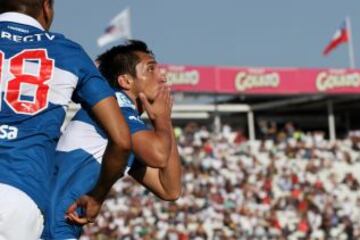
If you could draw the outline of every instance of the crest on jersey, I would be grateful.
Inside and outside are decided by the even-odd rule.
[[[124,93],[120,92],[116,92],[116,96],[118,103],[121,108],[124,107],[128,107],[134,109],[136,109],[135,105],[133,103]]]

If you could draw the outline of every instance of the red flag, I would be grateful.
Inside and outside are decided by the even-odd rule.
[[[343,43],[347,43],[349,40],[349,33],[347,28],[346,21],[345,21],[341,24],[340,28],[338,28],[329,44],[327,45],[323,51],[323,55],[327,55],[328,54],[339,45]]]

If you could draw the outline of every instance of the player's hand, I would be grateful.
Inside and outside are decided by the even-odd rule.
[[[83,195],[85,196],[80,197],[77,201],[70,206],[67,211],[65,217],[71,222],[76,224],[83,225],[90,223],[93,223],[100,210],[102,204],[97,201],[92,197],[88,195]],[[79,208],[79,207],[84,209],[85,215],[83,216],[79,216],[75,209]]]
[[[141,101],[150,119],[153,121],[157,119],[169,119],[170,121],[173,103],[173,99],[171,95],[170,87],[166,85],[162,86],[161,86],[159,91],[154,100],[151,104],[145,96],[145,94],[141,93],[139,95]]]

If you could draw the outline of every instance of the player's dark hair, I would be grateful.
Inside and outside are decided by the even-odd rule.
[[[0,0],[0,14],[6,12],[11,12],[9,11],[23,13],[28,15],[34,18],[36,18],[40,15],[42,7],[44,0]],[[54,0],[50,0],[50,4],[53,5]]]
[[[136,76],[136,66],[140,61],[140,59],[136,52],[142,52],[147,54],[154,55],[151,50],[148,49],[147,45],[143,42],[139,40],[128,40],[125,44],[116,46],[107,51],[99,56],[96,61],[97,61],[99,65],[99,69],[103,76],[107,79],[111,86],[115,88],[119,88],[118,84],[117,79],[119,75],[128,74],[135,78]]]

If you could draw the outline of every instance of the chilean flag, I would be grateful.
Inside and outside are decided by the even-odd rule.
[[[340,28],[338,28],[329,44],[327,45],[323,51],[323,55],[327,55],[328,54],[339,45],[343,43],[347,43],[349,40],[349,30],[348,32],[346,21],[345,21],[341,24]]]

